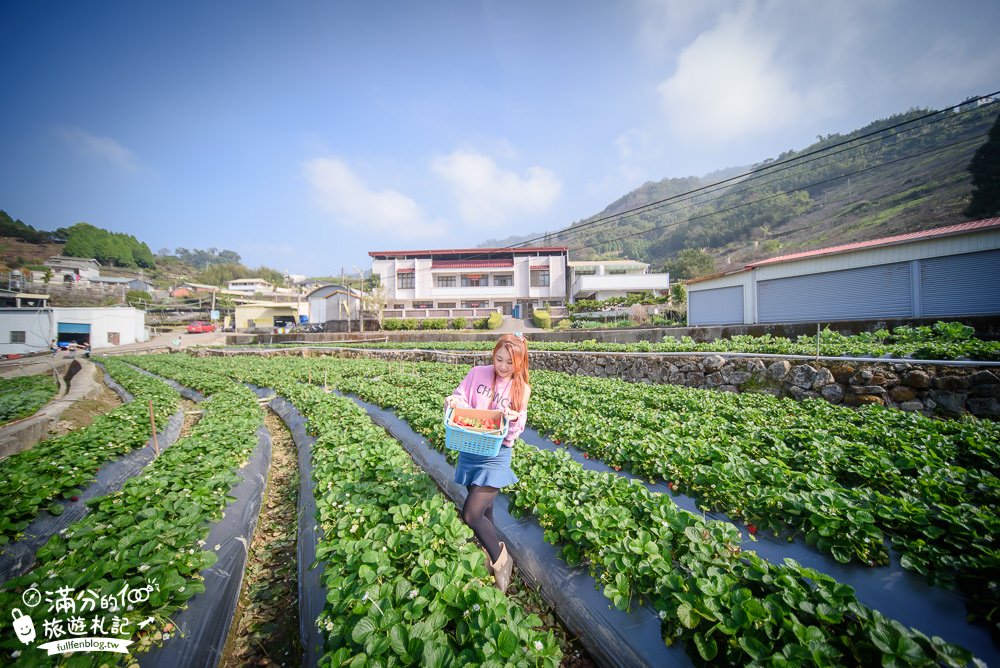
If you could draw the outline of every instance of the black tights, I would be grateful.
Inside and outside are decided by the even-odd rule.
[[[471,485],[467,486],[468,494],[462,510],[462,518],[465,523],[472,528],[475,535],[489,554],[491,562],[496,562],[500,555],[501,549],[493,520],[493,502],[498,493],[499,489],[495,487]]]

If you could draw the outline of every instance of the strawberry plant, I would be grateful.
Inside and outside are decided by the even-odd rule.
[[[58,384],[48,373],[39,375],[0,379],[0,425],[34,414],[40,408],[51,400],[58,389]]]
[[[1000,342],[976,339],[972,328],[962,324],[938,322],[932,327],[897,327],[890,332],[885,330],[846,336],[826,328],[820,332],[820,355],[827,356],[885,357],[947,360],[951,359],[1000,360]],[[784,337],[767,335],[759,336],[738,335],[705,343],[699,343],[686,336],[679,340],[668,339],[658,343],[642,342],[629,344],[599,343],[593,340],[578,342],[532,342],[531,350],[615,352],[728,352],[791,355],[817,355],[816,336],[800,336],[793,340]],[[337,346],[379,349],[413,349],[491,351],[493,342],[448,342],[408,341],[379,343],[338,343]]]
[[[112,597],[126,585],[133,590],[149,585],[150,596],[122,614],[135,621],[153,617],[155,629],[164,628],[170,615],[194,595],[205,590],[198,572],[216,561],[212,546],[202,549],[211,522],[219,520],[228,502],[228,492],[240,478],[235,472],[258,445],[257,429],[263,420],[255,395],[245,388],[217,377],[214,381],[216,389],[191,435],[175,443],[116,493],[89,500],[90,514],[39,549],[35,570],[0,586],[0,609],[9,610],[19,606],[23,592],[33,586],[42,591],[70,590],[93,592],[95,597]],[[25,650],[15,636],[0,636],[0,649],[21,651],[12,665],[50,666],[49,658],[38,650]],[[104,654],[76,654],[68,662],[76,666],[96,666],[108,661]],[[143,634],[129,650],[134,654],[148,649],[156,636]]]
[[[527,614],[497,591],[483,565],[482,552],[472,543],[472,533],[428,476],[416,468],[404,449],[350,400],[325,394],[321,389],[290,380],[286,374],[274,375],[244,368],[236,375],[243,381],[272,386],[302,411],[316,440],[312,448],[313,474],[317,481],[317,513],[323,536],[317,549],[317,559],[326,563],[323,577],[327,592],[327,605],[317,623],[328,639],[321,665],[342,665],[361,659],[385,665],[559,665],[560,651],[551,632],[540,631],[541,619]],[[200,375],[199,360],[186,360],[175,376]],[[176,360],[142,360],[148,367],[176,365]]]
[[[905,627],[859,604],[852,590],[819,573],[787,561],[782,565],[770,564],[740,549],[738,530],[726,523],[705,521],[677,508],[668,496],[651,494],[643,486],[615,475],[584,471],[564,453],[549,453],[518,446],[513,462],[521,482],[509,490],[512,508],[536,515],[545,530],[546,540],[560,544],[567,562],[587,564],[614,605],[627,608],[637,597],[662,611],[666,642],[682,641],[693,658],[708,665],[741,665],[766,659],[778,665],[860,665],[901,663],[963,665],[971,660],[968,652]],[[464,374],[461,368],[430,364],[401,365],[362,360],[254,360],[252,373],[247,362],[214,360],[203,362],[249,378],[297,377],[301,380],[327,375],[333,385],[382,406],[391,407],[439,449],[443,448],[443,427],[440,420],[441,397],[446,396]],[[822,484],[830,482],[828,475],[810,474],[797,502],[817,507],[816,524],[837,517],[838,502]],[[604,409],[594,412],[593,428],[624,429],[615,416],[636,421],[644,414],[639,408],[619,408],[610,400],[618,393],[603,386]],[[689,446],[677,440],[678,447],[712,452],[708,436],[704,441]],[[976,458],[991,447],[982,443],[962,451]],[[775,486],[794,469],[788,466],[777,468]],[[536,398],[547,381],[534,374]],[[690,484],[683,474],[670,476],[684,487]],[[532,403],[532,415],[539,418],[538,404]],[[620,454],[630,451],[619,447],[607,451]],[[854,528],[841,525],[841,534]]]
[[[120,361],[108,359],[105,364],[112,377],[135,396],[135,400],[104,415],[96,417],[88,427],[37,444],[31,449],[14,455],[0,462],[0,546],[14,540],[43,507],[58,514],[62,509],[59,499],[69,499],[75,492],[90,483],[102,464],[113,457],[125,454],[145,444],[152,436],[147,402],[152,401],[157,424],[163,425],[177,407],[178,395],[164,383],[132,369]]]

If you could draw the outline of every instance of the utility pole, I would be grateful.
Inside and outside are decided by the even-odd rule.
[[[358,272],[360,280],[359,289],[359,304],[358,308],[359,314],[359,333],[363,334],[364,330],[364,276],[362,271],[355,266],[354,267]]]

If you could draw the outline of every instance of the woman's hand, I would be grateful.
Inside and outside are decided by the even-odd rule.
[[[519,418],[520,414],[519,412],[509,408],[504,409],[504,414],[508,421],[515,421]]]
[[[454,395],[449,395],[445,400],[445,404],[446,408],[457,408],[461,407],[462,402],[460,398]]]

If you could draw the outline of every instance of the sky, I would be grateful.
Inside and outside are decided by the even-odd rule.
[[[749,165],[911,108],[943,108],[1000,89],[1000,3],[995,0],[772,0],[356,1],[339,0],[171,2],[7,0],[0,5],[0,209],[38,229],[51,230],[81,222],[133,235],[156,252],[179,247],[235,250],[246,264],[317,277],[370,268],[369,251],[473,247],[489,239],[554,231],[593,214],[646,181],[702,175],[727,167]]]

